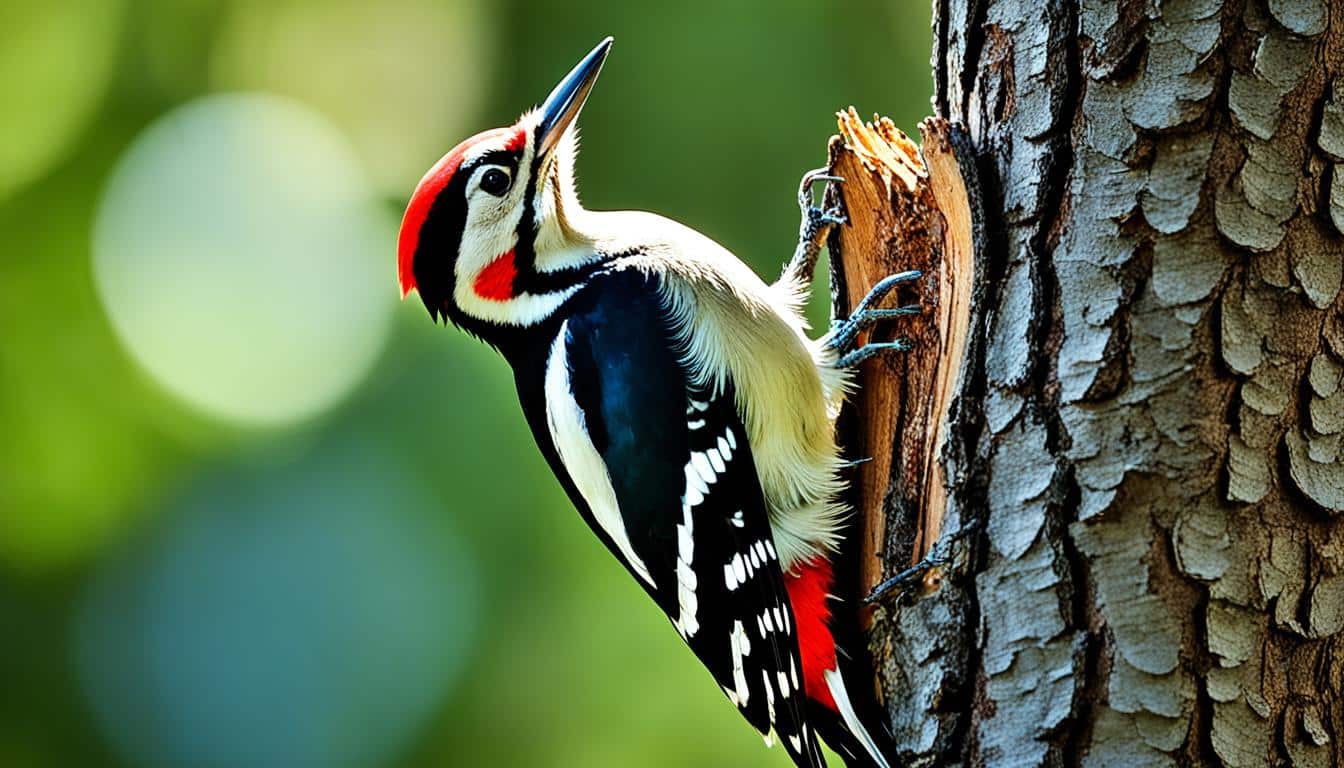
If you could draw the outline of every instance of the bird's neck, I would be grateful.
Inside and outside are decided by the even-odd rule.
[[[610,257],[609,246],[612,239],[611,212],[593,211],[583,207],[575,190],[572,176],[562,164],[552,175],[538,202],[538,209],[541,214],[533,246],[537,255],[536,264],[540,271],[561,269],[603,261]]]
[[[538,171],[539,193],[535,198],[538,226],[534,244],[538,256],[586,252],[596,258],[601,256],[602,244],[609,239],[610,222],[606,220],[603,212],[590,211],[583,206],[578,196],[575,172],[575,162],[577,154],[577,138],[571,130],[565,136],[550,163]],[[546,259],[540,258],[538,264],[544,263]]]

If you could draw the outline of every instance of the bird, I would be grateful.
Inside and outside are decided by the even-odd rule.
[[[805,173],[798,190],[802,218],[798,244],[779,279],[769,285],[725,247],[694,229],[650,212],[587,210],[576,192],[577,118],[613,45],[608,36],[577,63],[541,104],[513,124],[474,135],[450,150],[421,178],[406,207],[398,238],[398,277],[403,299],[415,290],[435,322],[449,322],[497,350],[512,368],[519,403],[538,448],[582,518],[663,612],[727,697],[770,746],[777,741],[797,766],[825,766],[819,735],[850,765],[889,767],[894,760],[890,735],[866,724],[839,668],[850,652],[837,638],[833,572],[850,512],[843,503],[842,456],[834,432],[835,418],[858,365],[876,354],[909,349],[907,339],[856,345],[861,331],[879,321],[919,312],[917,307],[879,307],[898,285],[919,278],[917,271],[894,274],[878,283],[847,319],[812,340],[802,311],[821,246],[834,227],[846,224],[842,210],[812,206],[812,184],[843,182],[821,170]]]

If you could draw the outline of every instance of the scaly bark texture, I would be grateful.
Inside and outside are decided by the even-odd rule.
[[[970,352],[944,453],[949,481],[948,522],[984,519],[983,534],[939,596],[878,611],[871,644],[888,713],[905,758],[917,765],[1075,765],[1344,766],[1344,298],[1344,8],[1325,0],[936,0],[934,111],[967,129],[976,157],[986,225]],[[884,560],[888,574],[908,565],[911,552],[896,545]]]

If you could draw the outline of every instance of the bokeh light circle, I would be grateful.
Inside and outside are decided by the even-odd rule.
[[[120,0],[60,0],[54,3],[31,0],[7,0],[0,8],[0,99],[0,181],[0,200],[43,173],[64,155],[92,117],[111,80],[120,35],[122,7]]]
[[[318,413],[342,398],[364,375],[385,342],[395,298],[387,270],[395,222],[378,204],[348,142],[328,121],[294,101],[264,94],[229,94],[199,99],[164,116],[140,135],[118,163],[103,195],[95,224],[93,248],[95,285],[114,327],[135,358],[165,387],[200,408],[227,419],[259,424],[286,423]]]
[[[316,107],[350,136],[379,190],[402,197],[435,159],[461,138],[480,130],[479,116],[500,58],[488,5],[482,0],[383,0],[374,4],[363,0],[246,0],[230,3],[211,53],[210,79],[220,89],[262,90],[296,98]]]
[[[412,744],[465,667],[473,651],[479,599],[472,559],[415,484],[364,453],[350,450],[288,468],[239,466],[199,485],[167,509],[161,526],[99,565],[77,603],[72,628],[76,675],[102,734],[129,765],[150,767],[253,768],[361,768],[386,764]]]

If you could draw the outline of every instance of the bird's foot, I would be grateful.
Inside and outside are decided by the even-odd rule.
[[[812,188],[816,182],[843,183],[844,178],[830,174],[828,168],[819,168],[805,173],[800,181],[798,196],[799,205],[802,217],[800,225],[800,243],[806,242],[815,243],[819,248],[832,227],[849,223],[847,217],[839,206],[821,208],[814,204]]]
[[[891,352],[903,353],[911,350],[914,344],[908,339],[902,337],[890,342],[878,342],[867,344],[841,356],[834,363],[835,367],[841,369],[849,369],[856,368],[871,358]]]
[[[839,368],[852,368],[875,356],[889,351],[906,352],[913,347],[909,339],[899,338],[893,341],[872,343],[855,348],[860,333],[876,323],[900,317],[919,314],[922,310],[918,304],[891,308],[877,308],[873,306],[881,301],[899,285],[919,279],[923,274],[915,269],[891,275],[878,282],[860,302],[848,319],[835,321],[825,345],[837,355],[835,366]]]
[[[833,228],[849,222],[839,206],[823,208],[816,205],[813,199],[813,185],[818,182],[843,183],[843,178],[829,174],[827,167],[806,172],[800,181],[798,192],[798,201],[801,214],[798,242],[793,256],[784,271],[784,276],[804,286],[809,285],[821,249]]]
[[[943,568],[955,560],[961,543],[971,534],[980,529],[978,524],[972,523],[963,526],[948,536],[941,538],[920,562],[886,579],[876,586],[868,596],[863,599],[864,604],[872,604],[883,600],[892,595],[896,596],[898,602],[903,602],[910,597],[926,590],[931,591],[937,587],[925,583],[927,575],[932,571]]]

